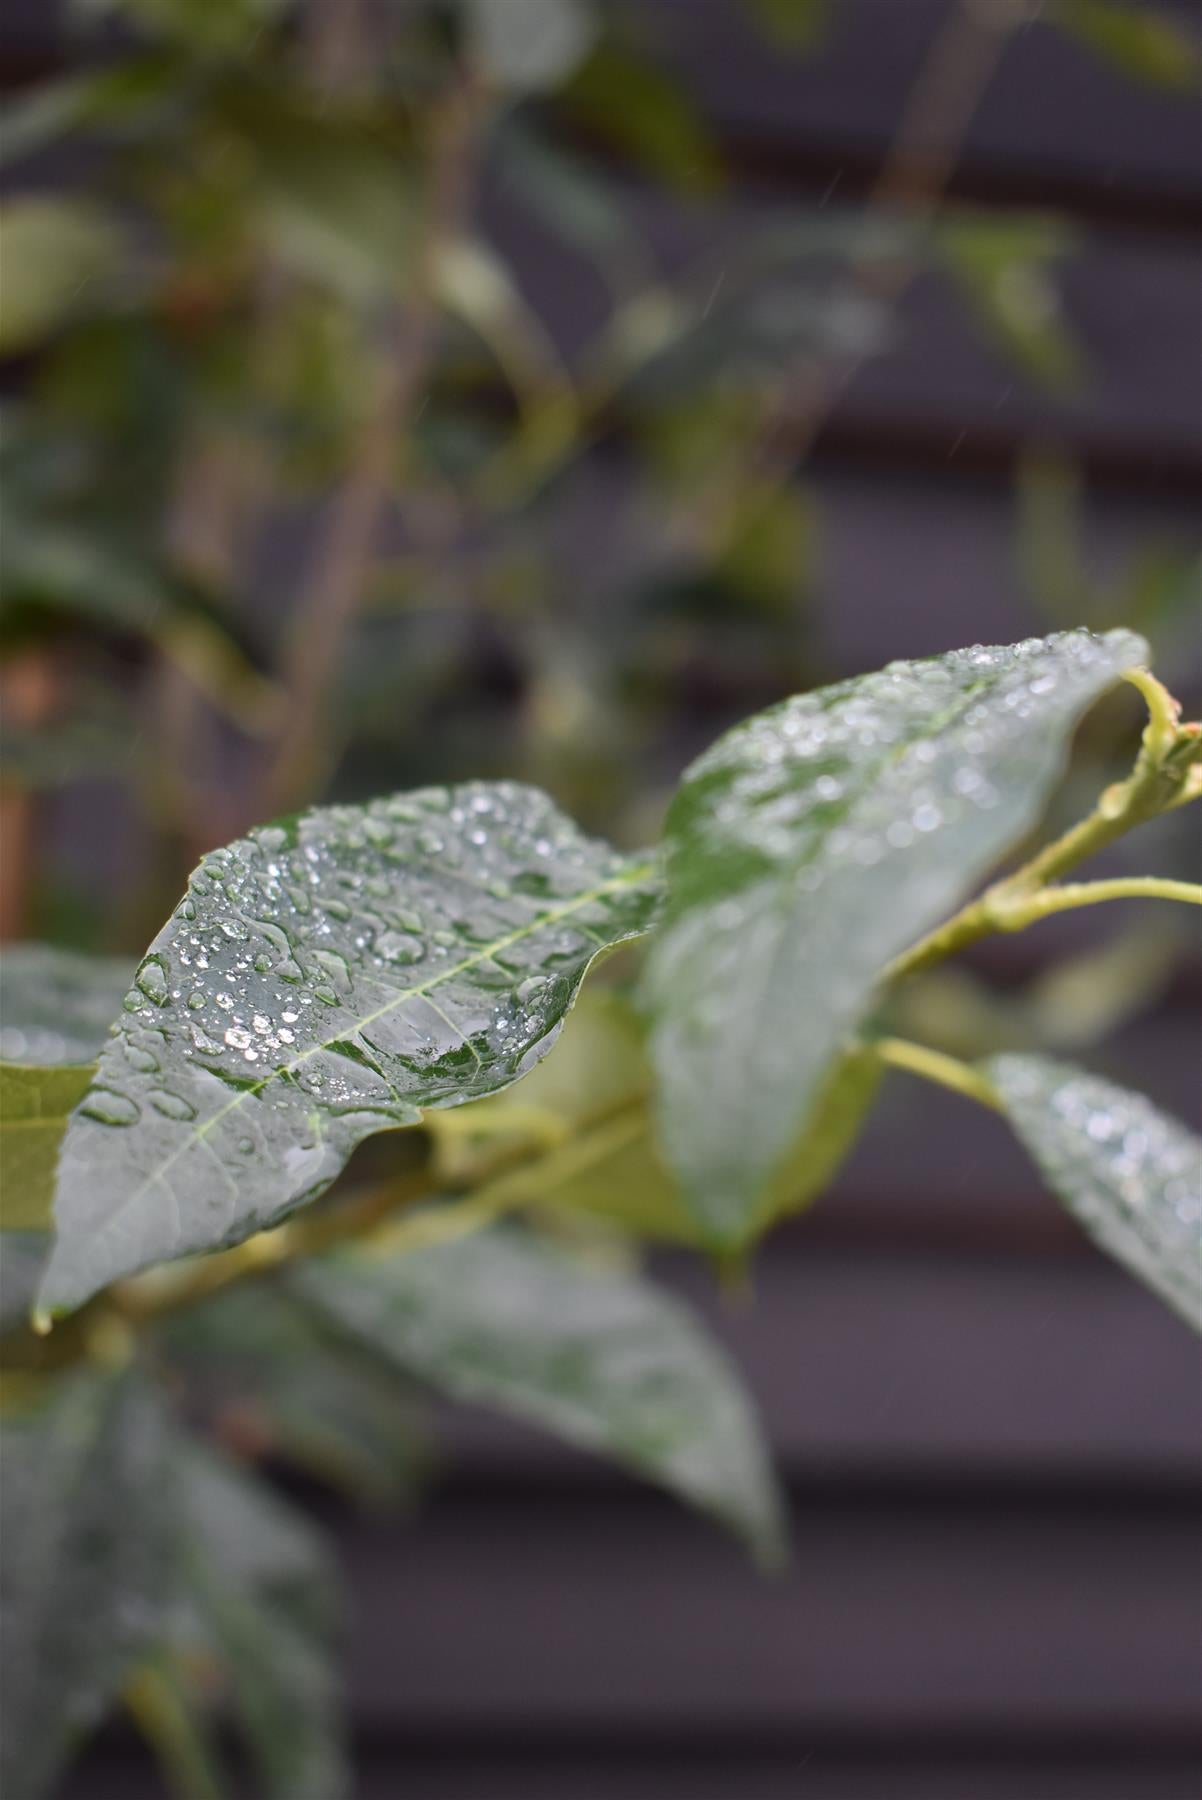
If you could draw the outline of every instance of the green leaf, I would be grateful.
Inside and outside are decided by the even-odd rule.
[[[100,1721],[158,1625],[158,1609],[167,1567],[170,1475],[162,1420],[154,1394],[134,1376],[88,1375],[66,1379],[45,1405],[22,1417],[6,1417],[0,1429],[0,1591],[5,1626],[0,1639],[0,1784],[6,1800],[35,1800],[48,1793],[73,1744]]]
[[[1202,1141],[1143,1097],[1068,1064],[1037,1056],[1011,1055],[994,1058],[984,1066],[1011,1122],[1053,1191],[1095,1241],[1198,1329],[1202,1331]]]
[[[165,1323],[163,1338],[174,1369],[186,1378],[190,1398],[213,1419],[223,1440],[282,1458],[370,1502],[410,1501],[427,1473],[430,1458],[414,1392],[396,1374],[329,1329],[278,1284],[264,1281],[234,1289]]]
[[[294,1289],[358,1342],[457,1398],[495,1407],[542,1426],[587,1449],[608,1455],[727,1524],[766,1559],[780,1552],[783,1523],[769,1460],[748,1400],[725,1357],[679,1304],[638,1279],[594,1273],[535,1238],[509,1228],[494,1228],[471,1237],[411,1253],[349,1252],[298,1268],[289,1279]]]
[[[401,144],[376,128],[374,120],[339,117],[294,105],[286,96],[252,87],[231,91],[223,103],[223,118],[245,142],[253,157],[256,205],[271,245],[282,261],[302,275],[355,302],[398,292],[411,271],[415,226],[419,214],[418,193]]]
[[[174,1632],[181,1652],[198,1651],[216,1660],[257,1771],[256,1793],[264,1800],[334,1800],[350,1791],[334,1652],[338,1614],[334,1581],[324,1546],[307,1524],[257,1481],[193,1441],[178,1440],[175,1450],[183,1498],[178,1550],[182,1611]]]
[[[1155,86],[1185,90],[1196,86],[1202,65],[1202,52],[1197,37],[1167,11],[1142,5],[1123,4],[1116,0],[1061,0],[1051,15],[1053,21],[1122,73]]]
[[[955,907],[1003,852],[1033,826],[1061,766],[1066,742],[1080,712],[1127,668],[1144,660],[1147,646],[1132,634],[1075,632],[1004,648],[974,648],[860,677],[788,701],[730,731],[688,771],[670,810],[665,834],[668,889],[664,922],[650,948],[646,990],[653,1014],[652,1053],[659,1077],[661,1136],[667,1156],[715,1241],[735,1245],[752,1229],[833,1055],[864,1014],[887,962]]]
[[[590,0],[462,0],[473,57],[486,76],[499,87],[520,94],[555,87],[571,73],[589,51],[599,26]]]
[[[820,41],[829,24],[827,0],[751,0],[751,9],[761,29],[776,42],[792,50],[810,50]]]
[[[602,41],[562,89],[562,102],[573,119],[659,179],[687,192],[711,191],[722,185],[723,168],[709,129],[686,92],[649,58],[614,41]]]
[[[555,1052],[523,1084],[469,1108],[430,1117],[426,1124],[436,1144],[436,1169],[445,1187],[471,1187],[483,1212],[535,1206],[594,1214],[648,1239],[703,1247],[707,1237],[658,1150],[650,1100],[653,1082],[646,1056],[644,1027],[632,1005],[619,994],[602,990],[582,995]],[[880,1062],[868,1053],[853,1053],[837,1060],[797,1144],[767,1196],[759,1228],[802,1208],[827,1185],[856,1136],[879,1083]]]
[[[3,309],[0,321],[0,355],[27,350],[93,298],[99,288],[115,275],[123,262],[122,238],[115,221],[98,207],[83,201],[24,196],[6,200],[0,220],[0,237],[4,260]]]
[[[430,789],[357,807],[327,807],[263,829],[205,858],[180,906],[145,956],[91,1088],[65,1134],[55,1212],[58,1240],[40,1299],[47,1311],[68,1310],[114,1279],[161,1260],[237,1243],[319,1194],[342,1168],[355,1145],[377,1131],[419,1122],[423,1108],[451,1106],[495,1092],[528,1072],[551,1047],[588,966],[600,952],[647,929],[658,897],[653,867],[585,837],[538,791],[505,783]]]
[[[94,957],[38,943],[7,944],[0,955],[0,994],[3,1000],[0,1027],[0,1056],[5,1062],[50,1065],[92,1062],[100,1052],[131,979],[131,959]]]
[[[87,1091],[95,1071],[88,1065],[54,1068],[0,1063],[0,1226],[5,1231],[50,1231],[58,1152],[69,1115]]]
[[[997,218],[966,213],[952,219],[939,233],[935,243],[944,263],[976,313],[986,335],[1027,374],[1051,389],[1078,386],[1085,370],[1082,355],[1067,323],[1054,273],[1056,266],[1074,247],[1073,233],[1060,221],[1040,216]]]

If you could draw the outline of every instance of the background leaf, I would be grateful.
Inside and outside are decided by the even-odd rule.
[[[1126,3],[1121,0],[1059,0],[1050,18],[1123,74],[1158,87],[1185,89],[1196,86],[1202,68],[1202,47],[1183,22],[1164,8]]]
[[[1068,1064],[1037,1056],[1011,1055],[993,1058],[984,1066],[1014,1127],[1056,1195],[1102,1248],[1157,1292],[1172,1307],[1202,1332],[1202,1141],[1141,1096]]]
[[[436,1144],[436,1167],[444,1186],[472,1187],[482,1211],[529,1207],[590,1213],[610,1220],[641,1237],[699,1247],[707,1238],[658,1148],[652,1109],[653,1079],[646,1054],[645,1027],[631,1002],[619,993],[602,989],[583,994],[554,1053],[522,1084],[472,1107],[429,1117],[426,1125]],[[850,1054],[836,1062],[796,1146],[766,1198],[760,1227],[801,1208],[825,1188],[854,1140],[878,1086],[881,1065],[870,1054]]]
[[[728,1361],[679,1304],[638,1279],[595,1273],[525,1233],[497,1227],[464,1240],[406,1254],[352,1252],[308,1264],[288,1278],[295,1289],[354,1339],[456,1398],[500,1408],[619,1461],[729,1525],[765,1559],[779,1554],[783,1526],[773,1476],[753,1412]]]
[[[107,286],[123,262],[123,244],[116,222],[100,208],[80,200],[51,199],[29,195],[6,201],[0,225],[4,265],[3,314],[0,326],[0,354],[25,351],[75,313],[93,302],[98,290]]]
[[[493,1092],[526,1073],[551,1047],[584,973],[597,953],[646,929],[658,894],[650,865],[583,836],[540,792],[510,784],[467,784],[351,807],[322,808],[270,827],[209,856],[192,877],[186,897],[141,964],[118,1026],[64,1142],[55,1214],[58,1239],[40,1302],[49,1310],[71,1308],[113,1279],[158,1261],[236,1243],[323,1191],[363,1137],[420,1120],[422,1108],[455,1105]]]
[[[91,1062],[99,1053],[130,982],[132,964],[128,959],[93,957],[39,943],[6,944],[0,954],[0,1056],[5,1062],[50,1065]]]
[[[263,1280],[236,1288],[167,1322],[162,1338],[174,1371],[186,1381],[190,1410],[207,1416],[220,1439],[251,1454],[284,1459],[370,1503],[411,1502],[428,1469],[431,1453],[424,1434],[416,1394],[396,1372],[334,1332],[277,1283]]]
[[[178,1546],[182,1609],[175,1628],[180,1652],[207,1655],[216,1661],[257,1772],[255,1791],[264,1800],[335,1800],[349,1791],[334,1649],[337,1609],[332,1572],[323,1545],[309,1526],[253,1477],[192,1441],[178,1440],[175,1446],[183,1499]]]
[[[1081,710],[1147,651],[1130,633],[1074,632],[1003,648],[975,648],[853,679],[786,702],[730,731],[688,771],[670,810],[666,830],[668,892],[665,922],[650,948],[647,980],[664,1147],[701,1218],[717,1241],[738,1242],[750,1230],[834,1053],[859,1019],[887,962],[953,908],[1009,845],[1033,825],[1060,767],[1066,740]]]
[[[88,1089],[94,1072],[89,1065],[51,1068],[0,1063],[0,1220],[4,1230],[45,1231],[50,1229],[58,1152],[69,1114]]]
[[[0,1432],[4,1479],[0,1486],[0,1582],[4,1627],[0,1641],[1,1783],[6,1800],[35,1800],[48,1793],[72,1743],[97,1723],[120,1690],[130,1666],[157,1629],[171,1523],[167,1439],[154,1395],[137,1377],[88,1374],[66,1380],[47,1404],[25,1417],[5,1417]]]

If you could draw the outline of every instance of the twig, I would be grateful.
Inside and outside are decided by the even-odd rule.
[[[407,300],[396,323],[392,352],[381,375],[379,396],[362,429],[347,474],[332,502],[323,541],[319,544],[297,608],[283,674],[287,716],[261,787],[259,817],[280,813],[302,800],[321,761],[320,744],[326,702],[341,665],[343,645],[362,601],[376,536],[392,484],[399,443],[417,405],[433,351],[438,321],[437,280],[439,259],[445,245],[462,231],[472,199],[475,149],[483,123],[485,90],[469,77],[462,78],[443,102],[434,121],[431,150],[431,185]]]
[[[865,205],[866,213],[892,214],[917,229],[929,225],[939,211],[976,109],[998,66],[1012,31],[1023,21],[1029,10],[1026,0],[953,0],[908,96],[899,126]],[[842,355],[806,354],[785,374],[776,398],[737,460],[752,474],[765,499],[785,484],[810,451],[831,409],[871,353],[865,350]],[[879,302],[897,304],[917,272],[913,257],[895,253],[860,258],[851,271],[847,291]],[[683,538],[709,534],[727,517],[733,485],[730,466],[685,503],[676,525]]]

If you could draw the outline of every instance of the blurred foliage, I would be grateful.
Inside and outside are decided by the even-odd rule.
[[[52,800],[91,774],[126,820],[154,893],[115,867],[102,880],[102,943],[135,938],[200,847],[331,783],[350,793],[441,775],[513,773],[550,783],[568,808],[630,840],[648,829],[665,783],[703,730],[827,673],[820,625],[821,519],[804,488],[764,473],[756,450],[765,419],[803,363],[853,364],[891,345],[894,324],[864,273],[902,263],[953,283],[978,328],[1024,381],[1077,388],[1091,376],[1061,304],[1059,274],[1077,245],[1056,219],[946,211],[934,232],[860,207],[735,205],[719,139],[673,68],[666,16],[578,0],[283,5],[280,0],[75,0],[76,67],[10,99],[2,153],[14,186],[4,210],[3,632],[7,666],[48,669],[37,704],[9,701],[4,778]],[[1066,0],[1052,20],[1137,73],[1185,81],[1191,49],[1172,24],[1144,9]],[[820,50],[838,19],[820,0],[755,0],[742,24],[778,56]],[[78,883],[54,837],[29,888]],[[1181,604],[1164,561],[1147,574],[1146,614]],[[1076,619],[1099,622],[1097,596],[1074,591]],[[304,756],[280,748],[297,709]],[[306,641],[321,670],[302,672]]]

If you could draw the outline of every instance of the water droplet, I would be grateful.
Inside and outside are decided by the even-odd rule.
[[[169,985],[165,964],[162,958],[157,956],[150,956],[144,961],[135,978],[135,985],[145,997],[158,1007],[167,1004],[169,994]]]
[[[105,1125],[126,1126],[134,1123],[140,1116],[140,1110],[136,1103],[128,1097],[110,1088],[96,1087],[86,1096],[80,1107],[81,1114]]]
[[[413,964],[425,956],[425,946],[421,939],[409,933],[386,931],[377,936],[374,949],[383,958],[396,964]]]
[[[196,1107],[182,1096],[170,1090],[164,1089],[154,1089],[147,1095],[154,1109],[165,1117],[182,1122],[196,1118]]]

